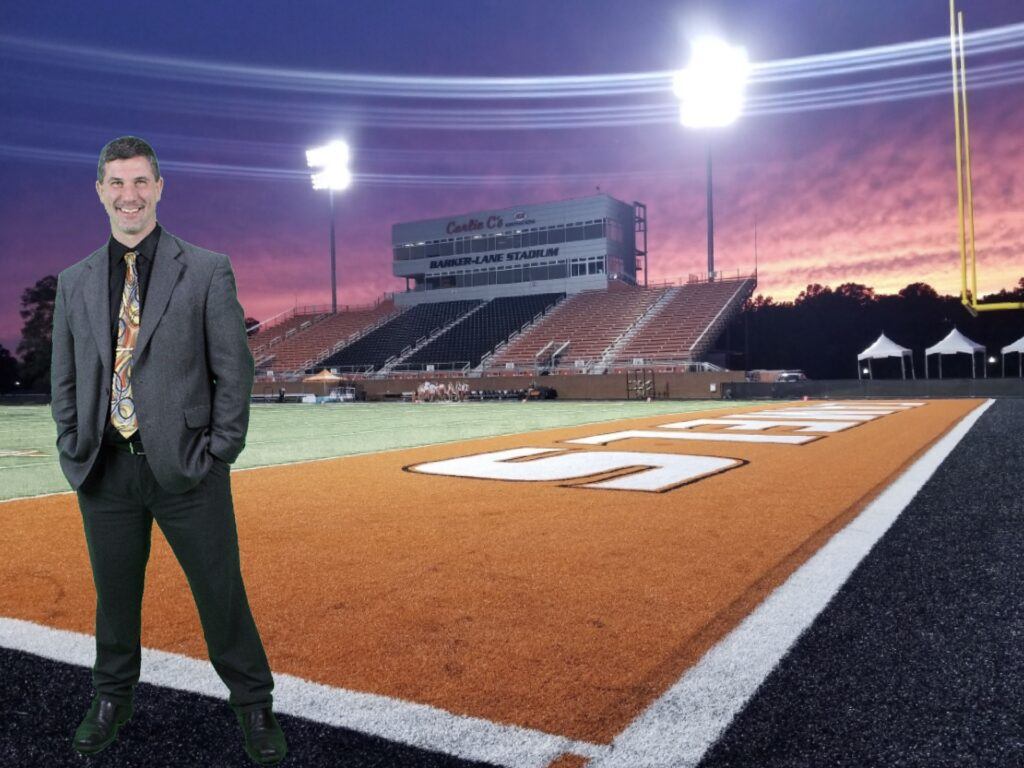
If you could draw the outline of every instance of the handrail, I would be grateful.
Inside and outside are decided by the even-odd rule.
[[[483,356],[480,361],[477,367],[481,371],[489,362],[490,358],[506,346],[510,344],[520,336],[525,334],[527,330],[535,326],[538,320],[543,317],[567,299],[566,295],[562,294],[561,298],[557,299],[534,315],[533,318],[527,321],[518,329],[512,332],[507,338],[496,345],[491,352]],[[536,358],[539,353],[535,354],[535,365],[536,363]]]
[[[446,362],[420,363],[400,363],[391,368],[390,372],[397,373],[418,371],[429,372],[437,372],[456,371],[465,372],[469,370],[471,361],[448,361]],[[432,370],[428,371],[428,366],[432,366]]]
[[[297,315],[320,314],[333,314],[333,306],[325,304],[321,305],[311,304],[313,305],[296,305],[280,312],[266,319],[247,327],[247,331],[253,328],[264,329],[272,327],[279,322],[283,322]],[[339,308],[339,312],[360,312],[375,309],[381,304],[394,298],[394,292],[384,292],[371,303],[363,305],[345,305]]]
[[[697,347],[701,341],[708,332],[718,321],[721,316],[733,303],[736,298],[742,290],[747,281],[752,278],[746,278],[738,285],[736,289],[726,302],[722,306],[711,322],[707,324],[702,332],[690,347],[688,351],[692,353]],[[751,292],[754,289],[752,285]]]
[[[302,363],[299,370],[303,371],[318,364],[336,352],[343,347],[348,345],[377,329],[399,315],[402,311],[401,309],[384,316],[368,326],[362,329],[354,331],[345,338],[338,341],[332,347],[322,349],[313,356]]]

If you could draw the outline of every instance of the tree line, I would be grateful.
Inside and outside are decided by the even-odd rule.
[[[959,297],[940,295],[926,283],[911,283],[894,295],[877,295],[871,287],[856,283],[844,283],[834,289],[817,284],[808,285],[792,302],[778,302],[762,295],[748,301],[723,338],[726,346],[735,351],[741,344],[745,353],[744,367],[748,369],[799,369],[815,379],[854,378],[857,374],[856,356],[883,332],[898,343],[913,350],[915,370],[923,376],[925,351],[955,327],[998,357],[1001,348],[1024,335],[1024,311],[984,312],[973,318],[961,304]],[[57,278],[49,274],[22,292],[20,313],[23,323],[17,358],[0,344],[0,392],[49,392],[49,383],[53,311]],[[982,301],[1024,302],[1024,276],[1013,289],[985,296]],[[944,362],[945,375],[970,375],[970,362],[965,359]],[[244,322],[250,333],[256,331],[256,321],[248,316]]]
[[[926,283],[911,283],[895,294],[876,294],[872,288],[858,283],[846,283],[834,288],[811,284],[791,302],[779,302],[761,295],[748,301],[728,330],[728,346],[736,351],[741,345],[746,352],[746,369],[800,369],[813,379],[845,379],[857,377],[857,356],[884,332],[893,341],[912,350],[916,375],[924,377],[925,350],[943,338],[954,327],[983,346],[998,360],[988,373],[998,373],[1000,349],[1024,335],[1024,310],[981,312],[975,318],[965,309],[958,296],[942,296]],[[960,355],[942,361],[945,376],[968,376],[972,373],[968,356]],[[1020,279],[1015,288],[983,297],[982,302],[1024,302],[1024,278]],[[880,367],[883,374],[899,376],[899,360],[893,359],[887,370],[884,362]],[[935,357],[931,361],[931,376],[937,375]]]
[[[50,365],[51,359],[53,314],[57,282],[56,275],[47,275],[22,292],[20,313],[23,323],[20,342],[17,347],[17,358],[0,343],[0,393],[8,393],[16,391],[30,393],[48,393],[50,386]],[[259,323],[254,318],[245,317],[245,324],[250,333],[254,333]]]

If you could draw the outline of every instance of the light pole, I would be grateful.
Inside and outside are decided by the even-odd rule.
[[[331,267],[332,312],[337,314],[337,295],[336,270],[334,192],[344,190],[350,186],[352,178],[348,165],[350,156],[349,146],[343,141],[334,141],[324,146],[307,150],[307,163],[310,168],[320,169],[318,173],[310,174],[314,190],[327,189],[329,193],[330,217],[330,245]]]
[[[680,123],[689,128],[703,129],[727,126],[735,121],[742,111],[744,91],[749,71],[749,65],[745,48],[732,46],[715,38],[705,37],[693,41],[690,64],[675,76],[674,91],[680,102]],[[706,163],[707,254],[709,282],[714,279],[714,230],[712,176],[712,156],[710,135],[705,135]]]

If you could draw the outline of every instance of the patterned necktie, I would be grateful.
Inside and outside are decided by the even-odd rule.
[[[132,356],[139,330],[140,318],[140,310],[138,276],[136,268],[136,252],[127,252],[124,257],[127,268],[120,308],[111,393],[110,416],[111,424],[127,439],[137,431],[138,425],[131,385]]]

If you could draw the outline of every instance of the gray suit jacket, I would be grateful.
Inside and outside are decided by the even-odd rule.
[[[228,257],[193,246],[163,230],[160,235],[134,352],[131,382],[141,438],[151,469],[160,486],[171,493],[182,493],[200,483],[216,457],[231,464],[244,448],[254,372],[253,357],[248,349],[242,309],[237,299],[235,282]],[[57,445],[61,468],[74,490],[83,485],[96,460],[109,414],[112,365],[108,246],[104,246],[59,274],[55,301],[51,377],[52,413],[57,426]]]

